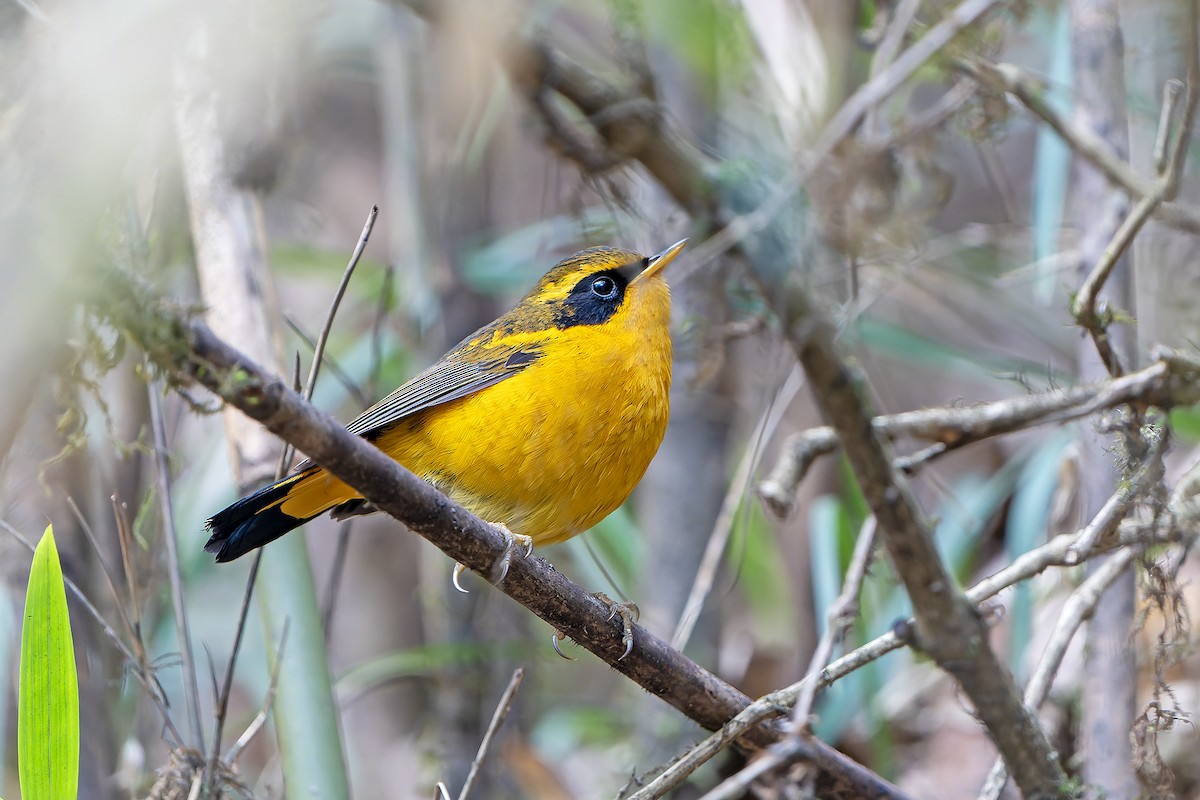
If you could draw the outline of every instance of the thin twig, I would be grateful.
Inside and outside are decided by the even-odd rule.
[[[795,693],[788,693],[788,689],[799,688],[800,682],[786,689],[771,693],[750,704],[726,724],[676,760],[653,780],[638,791],[629,796],[626,800],[656,800],[672,790],[714,756],[733,743],[744,733],[769,717],[781,715],[794,699]]]
[[[234,671],[248,619],[249,609],[252,599],[264,551],[261,547],[254,552],[243,592],[243,598],[236,624],[235,635],[221,688],[217,696],[214,712],[215,720],[215,739],[209,762],[209,776],[215,776],[224,722],[226,717],[228,704],[232,689]],[[275,473],[276,480],[282,478],[288,469],[294,448],[286,445],[281,452]],[[298,392],[299,388],[300,360],[297,352],[293,367],[293,386]],[[284,617],[284,625],[288,625],[288,618]]]
[[[968,598],[977,605],[1019,582],[1029,579],[1051,567],[1071,567],[1077,565],[1071,554],[1083,531],[1073,534],[1061,534],[1044,545],[1020,556],[1007,567],[980,581],[967,591]],[[831,684],[905,644],[894,632],[888,632],[829,664],[822,672],[820,679],[823,685]],[[1103,536],[1090,554],[1091,558],[1109,552],[1114,548],[1139,544],[1169,544],[1184,537],[1181,531],[1161,531],[1128,521],[1114,525],[1113,536]],[[785,698],[790,694],[791,686],[778,695]]]
[[[895,633],[891,630],[832,662],[812,670],[797,682],[763,696],[749,705],[719,730],[690,750],[629,800],[651,800],[659,797],[679,784],[690,774],[761,721],[783,713],[794,705],[801,693],[808,687],[824,688],[906,644]],[[978,605],[1016,584],[1040,574],[1050,567],[1069,567],[1078,564],[1073,555],[1084,538],[1096,542],[1087,555],[1093,557],[1117,548],[1169,543],[1179,533],[1148,536],[1143,526],[1120,521],[1126,509],[1115,501],[1124,494],[1119,491],[1105,504],[1103,512],[1076,533],[1061,535],[1015,559],[1011,564],[978,582],[965,593],[973,604]],[[1140,473],[1134,480],[1134,491],[1142,491],[1147,487],[1136,483],[1148,479],[1149,473]],[[1187,499],[1181,496],[1172,505],[1185,505]],[[1195,475],[1200,476],[1200,464]]]
[[[1083,621],[1090,617],[1105,590],[1123,573],[1144,548],[1135,545],[1121,550],[1108,559],[1073,592],[1065,605],[1036,670],[1025,689],[1024,702],[1028,708],[1039,708],[1044,701],[1070,644]],[[1008,773],[1002,760],[997,760],[987,778],[979,796],[981,800],[998,800],[1007,781]]]
[[[1162,176],[1166,172],[1169,161],[1168,147],[1171,137],[1171,128],[1174,111],[1177,105],[1178,95],[1186,86],[1177,79],[1170,79],[1165,82],[1163,93],[1163,99],[1157,131],[1152,153],[1152,162],[1157,175]]]
[[[860,592],[872,559],[876,541],[876,526],[874,516],[869,516],[862,525],[841,592],[828,609],[826,628],[810,660],[807,676],[799,693],[792,714],[793,735],[804,735],[810,732],[812,711],[818,689],[816,677],[822,667],[828,663],[836,646],[842,641],[858,612]]]
[[[800,759],[804,751],[801,744],[808,736],[797,736],[773,745],[764,753],[749,763],[746,767],[723,781],[701,797],[700,800],[732,800],[743,797],[757,779]]]
[[[336,291],[317,341],[307,383],[302,393],[306,401],[311,399],[322,361],[325,347],[341,300],[368,241],[378,214],[378,205],[373,205]],[[240,647],[263,551],[259,548],[255,553],[245,589],[232,651],[215,713],[216,719],[215,741],[210,756],[210,774],[214,774],[220,750],[221,735],[226,715],[226,709],[232,686],[233,670]],[[290,462],[294,449],[290,443],[284,447],[276,474],[277,479],[283,477]],[[298,383],[298,373],[293,380]]]
[[[98,537],[72,497],[68,496],[67,503],[85,535],[95,555],[114,601],[114,607],[129,639],[138,664],[149,671],[150,663],[141,635],[140,626],[129,616],[116,585],[115,577],[105,560],[99,545]]]
[[[234,670],[244,635],[251,602],[263,552],[261,548],[255,551],[246,582],[234,637],[222,684],[214,708],[214,730],[213,745],[209,755],[208,776],[216,776],[217,767],[229,700],[232,690]]]
[[[350,535],[354,519],[345,519],[338,527],[334,556],[331,567],[323,604],[321,611],[322,626],[325,642],[329,644],[336,603],[340,588],[342,577],[347,560]]]
[[[752,703],[724,726],[697,745],[636,794],[630,796],[629,800],[649,800],[660,797],[683,781],[690,774],[761,721],[785,713],[795,702],[800,693],[811,683],[819,688],[824,688],[906,644],[895,633],[889,631],[790,685],[765,695]],[[1036,550],[1026,554],[1007,568],[980,582],[966,593],[977,605],[1014,584],[1034,576],[1053,566],[1072,566],[1066,562],[1068,552],[1080,534],[1063,534]],[[1136,546],[1146,544],[1146,532],[1139,526],[1129,525],[1112,546]],[[1103,539],[1094,555],[1109,551]],[[1168,543],[1170,537],[1160,537],[1154,543]]]
[[[378,215],[378,205],[373,205],[368,215],[359,238],[347,264],[330,304],[325,321],[318,335],[307,380],[303,386],[301,393],[305,400],[311,400],[323,360],[326,346],[339,307],[348,285],[368,241]],[[283,464],[289,464],[295,449],[287,444],[284,449]]]
[[[395,275],[395,267],[389,259],[385,269],[370,336],[370,365],[367,371],[367,388],[365,393],[355,388],[355,395],[360,399],[361,407],[365,408],[371,403],[370,398],[379,397],[378,383],[382,360],[382,344],[383,324],[391,305]],[[322,616],[325,641],[329,641],[342,578],[347,561],[352,520],[346,520],[337,531],[334,557],[327,582]],[[336,362],[330,361],[331,368]]]
[[[121,545],[127,583],[130,588],[130,609],[128,613],[117,589],[114,577],[101,552],[98,537],[72,497],[67,497],[67,502],[95,553],[112,595],[117,613],[129,637],[132,654],[132,662],[127,668],[144,677],[143,685],[153,684],[152,694],[162,699],[163,704],[167,705],[167,694],[157,674],[157,668],[150,658],[146,648],[142,632],[137,592],[137,574],[129,567],[133,560],[125,558],[127,543],[131,549],[132,536],[128,528],[128,523],[114,494],[113,498],[114,518],[118,533],[118,540]]]
[[[1117,377],[1122,373],[1120,363],[1107,335],[1107,328],[1110,321],[1097,313],[1099,295],[1113,270],[1144,225],[1160,205],[1176,194],[1200,96],[1200,62],[1195,27],[1195,9],[1193,5],[1191,41],[1187,83],[1185,89],[1185,108],[1165,170],[1148,193],[1142,196],[1111,238],[1102,255],[1082,284],[1072,304],[1072,313],[1078,324],[1087,330],[1110,373]],[[1156,147],[1170,138],[1168,131],[1178,93],[1166,89],[1164,96]]]
[[[360,408],[366,408],[371,404],[370,395],[364,392],[338,361],[327,354],[323,359],[324,365],[329,371],[331,375],[346,391]],[[315,351],[316,341],[300,324],[292,315],[286,313],[282,316],[284,323],[292,332],[311,352]]]
[[[892,17],[888,22],[887,27],[876,49],[871,64],[870,78],[875,78],[892,64],[903,43],[911,24],[919,9],[921,0],[902,0],[893,9]],[[863,124],[863,134],[868,137],[874,137],[879,130],[878,119],[879,110],[876,104],[865,114]]]
[[[325,323],[321,330],[316,343],[308,377],[305,385],[304,398],[310,401],[319,374],[325,349],[337,312],[350,280],[367,244],[379,212],[378,205],[373,205],[364,224],[358,241],[345,268],[340,282],[331,301]]]
[[[156,381],[147,385],[159,498],[174,620],[181,656],[186,709],[193,736],[192,746],[201,751],[205,749],[200,707],[198,682],[187,614],[179,556],[168,461],[166,437],[161,404],[161,389]]]
[[[936,101],[927,108],[901,122],[897,129],[885,138],[867,141],[867,148],[872,151],[878,151],[901,148],[939,128],[969,100],[975,96],[977,88],[974,82],[965,77],[957,82]]]
[[[1088,526],[1068,552],[1067,557],[1079,562],[1087,557],[1101,535],[1105,533],[1104,526],[1095,524],[1095,520],[1106,520],[1104,524],[1109,528],[1115,528],[1115,522],[1126,515],[1130,506],[1144,494],[1151,483],[1156,483],[1163,477],[1163,464],[1162,459],[1169,437],[1160,429],[1151,438],[1149,452],[1145,455],[1142,465],[1132,478],[1119,482],[1116,490],[1101,508],[1094,519],[1092,524]]]
[[[896,459],[895,466],[910,468],[934,455],[940,456],[953,450],[999,435],[1025,430],[1035,425],[1066,422],[1086,417],[1098,411],[1133,402],[1170,407],[1178,402],[1188,405],[1197,401],[1194,392],[1182,392],[1178,398],[1174,397],[1174,379],[1192,369],[1189,364],[1172,362],[1174,355],[1167,353],[1146,368],[1107,382],[1024,396],[967,407],[937,407],[874,417],[871,423],[878,433],[893,441],[905,437],[933,442],[942,446],[922,453],[920,458],[909,456]],[[818,457],[835,451],[839,445],[836,433],[830,426],[820,426],[791,435],[786,441],[776,464],[757,491],[773,512],[782,517],[788,516],[796,492],[808,469]]]
[[[518,690],[524,678],[524,667],[518,667],[514,671],[506,688],[496,708],[474,759],[470,767],[467,777],[459,794],[457,800],[466,800],[473,785],[483,761],[487,754],[494,736],[506,719],[510,711]]]
[[[855,605],[874,547],[875,527],[870,518],[860,532],[842,593],[830,607],[827,628],[811,660],[809,671],[802,680],[782,692],[773,693],[753,703],[716,733],[675,761],[650,783],[632,796],[628,800],[653,800],[673,789],[742,733],[768,717],[781,713],[786,706],[795,703],[793,711],[793,726],[800,732],[807,728],[808,718],[823,666],[827,663],[834,644],[852,619],[851,609]]]
[[[708,540],[695,578],[671,639],[671,646],[679,650],[685,649],[711,589],[732,531],[736,512],[745,496],[748,483],[759,460],[764,442],[769,441],[791,402],[803,383],[800,371],[794,368],[762,414],[735,471]]]
[[[139,595],[140,582],[135,559],[136,551],[134,537],[127,515],[125,505],[115,493],[110,498],[124,573],[130,594],[129,618],[131,623],[133,644],[140,656],[146,655],[142,639],[141,618],[141,601]],[[117,608],[120,612],[120,603]]]
[[[1117,156],[1108,144],[1093,132],[1080,127],[1058,112],[1043,95],[1042,89],[1031,75],[1015,65],[992,63],[976,58],[957,62],[960,68],[990,88],[1011,94],[1027,109],[1057,133],[1074,153],[1084,158],[1100,171],[1111,183],[1120,188],[1129,196],[1140,200],[1154,194],[1154,187],[1144,182],[1125,161]],[[1163,224],[1192,233],[1200,233],[1200,209],[1165,201],[1174,198],[1168,197],[1155,209],[1156,219]]]
[[[254,551],[247,576],[241,605],[237,619],[235,634],[221,687],[214,707],[215,727],[213,748],[210,753],[208,774],[211,778],[216,776],[224,724],[227,714],[228,703],[232,691],[234,672],[248,620],[249,609],[251,604],[264,550],[260,547]],[[275,474],[276,479],[281,479],[286,472],[294,449],[286,445],[281,452]],[[298,353],[293,370],[293,385],[298,387],[300,366]],[[288,619],[284,617],[284,625],[288,625]]]
[[[224,724],[227,714],[228,703],[232,691],[234,672],[247,624],[249,611],[264,551],[259,547],[253,554],[250,568],[247,575],[241,606],[238,614],[234,640],[214,709],[215,724],[214,743],[210,753],[208,774],[211,778],[216,776]],[[293,450],[286,445],[281,452],[275,472],[275,478],[280,480],[287,471]],[[297,352],[293,367],[293,387],[299,387],[300,360]],[[285,629],[288,624],[288,619],[285,615],[284,622]]]
[[[271,673],[268,687],[263,704],[259,712],[227,752],[223,760],[226,765],[233,765],[242,751],[264,725],[273,702],[280,671],[283,664],[290,619],[285,618]]]

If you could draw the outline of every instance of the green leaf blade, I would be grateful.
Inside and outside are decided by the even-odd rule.
[[[35,552],[27,590],[22,637],[18,699],[18,770],[22,796],[27,800],[62,800],[76,797],[79,759],[79,715],[77,674],[62,571],[51,527],[47,528]]]

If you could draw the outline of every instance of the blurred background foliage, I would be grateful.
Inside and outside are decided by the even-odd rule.
[[[547,146],[547,123],[512,86],[500,64],[512,35],[536,35],[612,81],[650,80],[665,117],[714,157],[730,197],[780,180],[845,97],[869,77],[882,34],[903,3],[832,0],[531,0],[418,2],[14,0],[0,5],[0,244],[3,248],[0,516],[27,535],[53,521],[66,572],[109,618],[136,603],[147,648],[181,729],[185,703],[169,594],[147,388],[160,393],[137,355],[79,310],[99,263],[120,263],[186,306],[198,303],[178,138],[179,55],[202,27],[216,56],[212,80],[233,181],[259,198],[284,353],[305,363],[367,209],[378,202],[381,217],[334,325],[315,403],[346,420],[516,300],[558,257],[603,242],[650,252],[702,230],[632,161],[589,175]],[[1072,382],[1075,333],[1067,311],[1075,233],[1064,225],[1072,163],[1063,143],[1004,98],[961,84],[953,59],[964,52],[1019,64],[1041,78],[1053,103],[1071,109],[1070,32],[1062,4],[1004,2],[869,114],[861,135],[825,163],[786,215],[807,252],[805,281],[838,307],[844,342],[868,372],[878,408],[889,411],[999,399]],[[525,665],[526,681],[474,795],[489,798],[614,796],[629,779],[669,760],[702,733],[694,725],[568,643],[569,663],[554,655],[547,627],[473,578],[468,596],[450,591],[448,559],[388,518],[307,526],[353,797],[430,798],[437,780],[457,791],[512,668]],[[788,519],[766,513],[753,491],[789,432],[820,423],[768,316],[737,270],[720,261],[693,265],[674,286],[676,361],[672,424],[661,453],[632,501],[589,534],[543,554],[584,586],[637,600],[648,628],[666,638],[675,630],[711,533],[725,526],[730,540],[686,652],[753,697],[799,679],[825,623],[866,513],[847,470],[832,457],[813,468]],[[995,753],[942,674],[901,650],[839,682],[820,699],[818,734],[920,797],[971,797]],[[979,444],[923,470],[916,484],[952,573],[968,583],[1078,521],[1059,487],[1073,472],[1071,432],[1042,430]],[[208,675],[225,671],[247,570],[244,562],[218,567],[202,551],[204,518],[235,498],[221,425],[210,397],[163,398],[173,506],[206,733],[214,704]],[[162,722],[103,631],[71,598],[82,694],[82,798],[144,797],[168,760]],[[1184,0],[1123,5],[1134,166],[1145,170],[1164,77],[1182,74]],[[1152,224],[1143,238],[1158,256],[1137,287],[1142,342],[1197,342],[1195,242]],[[14,538],[0,535],[0,795],[16,798],[14,719],[18,619],[30,556]],[[1045,574],[1008,596],[995,638],[1021,679],[1076,573]],[[268,643],[252,611],[229,709],[230,742],[251,722],[269,692]],[[850,646],[887,630],[909,607],[883,558],[870,571]],[[282,775],[271,721],[239,756],[239,777],[256,797],[282,796]],[[1081,667],[1076,656],[1056,683],[1051,728],[1068,740]],[[1172,760],[1182,796],[1200,796],[1194,731],[1182,725]],[[927,31],[954,3],[925,0],[907,28],[907,42]],[[700,772],[675,797],[692,797],[738,763],[732,754]],[[131,520],[137,546],[124,570],[110,497]],[[1184,660],[1173,680],[1182,708],[1197,697],[1195,659]],[[105,587],[100,561],[124,579],[118,599]],[[1173,421],[1195,441],[1195,412],[1179,412]]]

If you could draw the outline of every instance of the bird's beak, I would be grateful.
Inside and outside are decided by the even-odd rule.
[[[679,253],[685,246],[688,240],[684,239],[648,259],[646,268],[632,280],[635,282],[652,277],[660,273]]]

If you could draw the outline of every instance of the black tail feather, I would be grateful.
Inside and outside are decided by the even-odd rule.
[[[286,496],[294,480],[289,479],[266,487],[236,502],[216,514],[205,523],[211,535],[204,547],[206,551],[215,555],[217,562],[229,562],[280,537],[311,519],[293,517],[283,513],[278,503]]]

